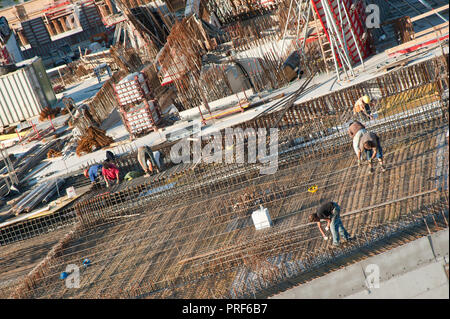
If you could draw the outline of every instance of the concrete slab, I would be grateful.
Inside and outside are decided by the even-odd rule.
[[[444,231],[431,235],[431,239],[433,247],[433,248],[437,258],[446,257],[449,255],[449,233]],[[448,264],[448,260],[447,258],[447,262]]]
[[[300,285],[272,297],[274,299],[290,299],[359,298],[384,298],[449,298],[449,282],[444,267],[448,262],[449,250],[449,230],[447,229],[422,238],[379,255],[368,258],[362,261],[339,270],[305,284]],[[378,271],[379,275],[374,282],[369,279],[376,277]],[[433,250],[431,249],[429,237],[433,245]],[[374,284],[366,284],[366,281]]]
[[[377,265],[380,272],[380,281],[385,281],[398,275],[416,268],[420,265],[427,264],[434,261],[434,255],[427,238],[425,237],[412,242],[415,244],[408,244],[391,250],[383,254],[377,255],[362,261],[359,263],[364,270],[371,265]]]
[[[448,299],[449,297],[449,288],[448,284],[444,284],[436,288],[428,290],[427,292],[418,295],[413,299]]]
[[[275,299],[333,299],[342,298],[347,295],[355,293],[364,288],[365,277],[361,268],[355,265],[352,265],[323,277],[302,285],[296,288],[291,289],[272,298]]]
[[[449,289],[448,281],[443,266],[443,261],[430,264],[405,274],[380,283],[380,287],[371,289],[369,294],[367,291],[361,291],[355,294],[349,296],[346,298],[367,299],[388,299],[421,298],[449,298],[448,288]]]

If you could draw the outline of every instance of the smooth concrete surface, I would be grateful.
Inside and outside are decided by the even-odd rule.
[[[422,298],[449,298],[449,281],[444,267],[449,261],[449,230],[447,229],[414,241],[386,252],[366,259],[307,283],[303,284],[271,297],[275,299],[332,299],[345,298],[372,299],[387,298],[391,299]]]
[[[448,280],[444,270],[444,265],[445,261],[441,260],[424,266],[400,276],[396,276],[386,281],[380,283],[380,287],[358,292],[346,298],[369,299],[379,298],[386,299],[390,299],[403,298],[407,299],[414,298],[429,298],[434,299],[439,298],[449,298],[449,289]]]

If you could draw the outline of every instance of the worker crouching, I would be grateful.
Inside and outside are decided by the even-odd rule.
[[[353,109],[353,113],[354,115],[359,117],[359,119],[363,121],[366,120],[373,120],[374,118],[371,114],[371,108],[369,108],[375,104],[373,103],[368,95],[364,95],[356,101],[354,106]]]
[[[103,166],[101,164],[97,164],[92,166],[88,169],[85,169],[84,171],[84,175],[85,177],[90,179],[92,185],[93,184],[94,184],[99,176],[102,175],[102,170]]]
[[[358,165],[362,164],[361,163],[359,155],[359,146],[360,140],[363,134],[367,133],[367,131],[364,125],[358,121],[355,121],[350,124],[348,131],[350,137],[352,138],[353,142],[353,148],[356,155],[358,159]]]
[[[109,162],[105,161],[106,162],[103,162],[102,174],[104,178],[107,187],[115,180],[118,185],[120,181],[119,176],[119,169],[113,164]]]
[[[317,222],[317,225],[325,241],[329,239],[325,234],[325,233],[322,229],[320,220],[324,220],[327,221],[327,226],[325,227],[325,231],[331,230],[332,237],[334,246],[338,246],[340,243],[340,235],[347,241],[353,240],[352,239],[344,227],[340,218],[340,207],[337,203],[329,201],[325,203],[320,206],[317,212],[310,215],[309,222]]]
[[[364,152],[370,165],[370,171],[372,174],[374,170],[373,165],[373,161],[376,157],[381,166],[383,172],[386,171],[383,160],[383,151],[381,146],[379,137],[374,133],[368,132],[363,134],[360,140],[358,158],[361,159],[361,156]]]
[[[159,173],[164,170],[164,166],[162,156],[160,151],[153,152],[149,146],[138,147],[138,153],[137,158],[139,163],[141,167],[144,171],[147,177],[155,172]]]

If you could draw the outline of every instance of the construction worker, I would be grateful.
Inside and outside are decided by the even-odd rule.
[[[161,154],[159,151],[153,152],[149,146],[138,147],[138,156],[137,154],[138,161],[145,173],[146,178],[154,172],[154,171],[158,172],[158,173],[164,169],[164,166]]]
[[[373,121],[374,117],[371,114],[370,106],[373,106],[374,103],[373,103],[368,95],[364,95],[356,101],[356,102],[353,109],[353,113],[356,117],[357,114],[362,121],[366,119],[372,119]]]
[[[370,170],[371,174],[374,171],[373,166],[373,161],[376,156],[381,166],[383,172],[386,171],[383,161],[383,153],[379,137],[375,133],[369,132],[365,132],[361,137],[359,146],[358,159],[361,159],[361,154],[365,153],[370,166]]]
[[[106,151],[106,161],[107,161],[111,163],[115,163],[115,159],[116,159],[115,155],[110,151]]]
[[[362,164],[361,163],[359,156],[358,157],[359,151],[359,145],[360,139],[363,134],[367,132],[364,125],[358,121],[355,121],[350,124],[348,131],[350,137],[352,138],[353,142],[353,148],[355,153],[358,158],[358,165]]]
[[[113,164],[107,161],[103,162],[102,174],[104,178],[107,187],[109,187],[110,183],[111,182],[115,180],[116,180],[116,184],[119,184],[120,181],[119,176],[119,169]]]
[[[311,214],[309,218],[309,222],[316,222],[324,240],[329,240],[325,233],[322,229],[320,220],[324,220],[327,221],[327,226],[325,227],[325,231],[331,230],[332,238],[334,247],[340,245],[340,234],[347,241],[353,240],[352,239],[344,227],[340,218],[340,206],[336,203],[331,201],[325,203],[320,206],[316,213]]]
[[[92,166],[88,169],[85,169],[84,171],[84,175],[85,177],[90,179],[91,180],[91,184],[95,183],[96,180],[98,176],[102,175],[102,166],[101,164],[97,164]]]

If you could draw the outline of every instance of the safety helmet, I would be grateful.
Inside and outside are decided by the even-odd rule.
[[[368,95],[364,95],[366,96],[363,96],[363,101],[364,103],[369,104],[371,100],[369,96]]]
[[[88,171],[89,173],[88,169],[85,169],[84,172],[84,176],[87,178],[89,178],[89,175]]]

